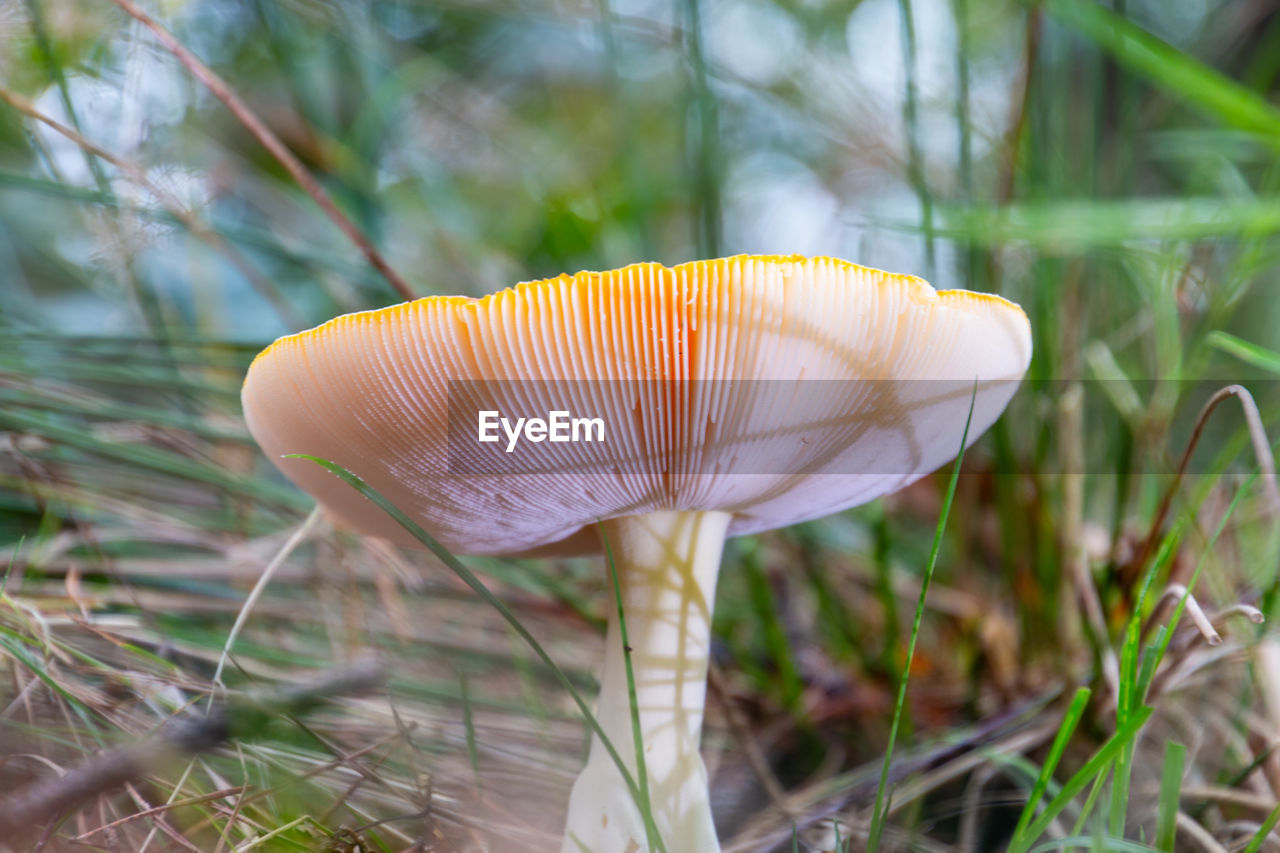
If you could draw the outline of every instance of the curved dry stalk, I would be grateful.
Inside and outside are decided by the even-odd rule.
[[[1197,600],[1184,584],[1176,583],[1169,583],[1152,610],[1142,631],[1144,636],[1149,632],[1170,602],[1176,603],[1184,598],[1186,599],[1185,611],[1208,645],[1217,646],[1222,642],[1222,638]]]
[[[1211,620],[1215,625],[1220,625],[1229,618],[1237,616],[1244,617],[1254,624],[1263,624],[1266,620],[1264,613],[1258,608],[1244,602],[1238,602],[1214,614]]]
[[[321,509],[317,505],[285,543],[269,563],[246,599],[228,636],[218,662],[212,681],[215,686],[221,686],[221,676],[236,640],[251,611],[278,569],[288,557],[308,536],[321,516]]]
[[[250,133],[280,164],[366,258],[404,300],[413,300],[416,296],[405,280],[392,268],[366,235],[338,208],[330,195],[273,131],[258,117],[224,80],[192,53],[171,33],[137,6],[132,0],[112,0],[123,10],[150,30],[170,53],[217,98]]]
[[[1260,471],[1262,486],[1269,498],[1272,512],[1280,517],[1280,488],[1276,481],[1276,470],[1269,443],[1258,407],[1249,391],[1241,385],[1233,384],[1218,390],[1206,403],[1197,417],[1193,431],[1176,471],[1175,477],[1162,499],[1147,535],[1129,566],[1129,572],[1124,579],[1126,588],[1137,579],[1154,549],[1168,515],[1174,496],[1180,488],[1191,458],[1201,438],[1210,415],[1226,398],[1235,397],[1240,400],[1251,442]]]

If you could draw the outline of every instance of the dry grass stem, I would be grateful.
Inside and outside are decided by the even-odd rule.
[[[1205,404],[1197,418],[1193,430],[1175,473],[1175,478],[1166,491],[1154,516],[1147,535],[1130,564],[1126,585],[1130,585],[1138,578],[1148,559],[1153,553],[1175,496],[1179,489],[1211,414],[1225,400],[1234,397],[1240,401],[1252,447],[1259,468],[1262,488],[1267,497],[1270,510],[1276,517],[1280,517],[1280,486],[1277,482],[1275,462],[1260,412],[1252,395],[1242,385],[1229,385],[1215,392]]]
[[[288,539],[264,569],[261,575],[240,609],[235,622],[226,640],[213,677],[214,684],[220,686],[222,673],[232,649],[252,610],[271,581],[276,571],[300,544],[309,536],[322,514],[320,507],[316,506]]]

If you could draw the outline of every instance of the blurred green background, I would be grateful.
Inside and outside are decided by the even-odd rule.
[[[1239,381],[1253,392],[1272,457],[1280,420],[1280,7],[1268,0],[625,0],[381,2],[163,0],[145,10],[228,83],[418,294],[483,292],[563,272],[745,253],[824,254],[1011,298],[1027,308],[1036,338],[1033,370],[1008,415],[966,460],[913,665],[886,848],[1002,850],[1042,768],[1061,785],[1085,772],[1053,831],[1101,838],[1102,849],[1174,849],[1161,833],[1174,813],[1179,846],[1206,835],[1263,850],[1280,774],[1272,759],[1279,679],[1237,603],[1271,610],[1277,580],[1277,524],[1244,423],[1234,401],[1215,413],[1185,483],[1172,478],[1198,410],[1216,387]],[[257,454],[238,415],[238,385],[251,356],[276,336],[401,298],[279,163],[148,28],[109,0],[0,0],[0,673],[0,752],[68,765],[102,745],[135,736],[205,694],[246,592],[311,507]],[[122,827],[116,849],[228,849],[274,830],[279,849],[515,849],[554,847],[563,801],[586,742],[566,697],[504,627],[435,561],[320,529],[289,557],[239,638],[226,679],[232,687],[267,686],[376,649],[393,662],[391,701],[350,699],[339,712],[148,777],[145,802],[188,800],[241,784],[261,793],[233,808],[216,798]],[[721,673],[707,735],[726,849],[817,849],[865,842],[915,603],[947,480],[941,475],[874,506],[730,547],[717,612]],[[472,560],[589,692],[598,651],[605,577],[593,561],[517,564]],[[1158,641],[1156,598],[1206,565],[1197,596],[1228,639],[1210,648],[1183,623],[1152,691],[1153,720],[1125,736],[1129,760],[1087,761],[1127,719],[1126,632],[1136,619]],[[52,834],[57,844],[143,807],[130,797],[107,793]],[[0,791],[40,776],[39,761],[0,761]],[[1181,787],[1168,788],[1169,742],[1188,745]],[[1079,684],[1095,689],[1085,717],[1063,709]],[[1082,721],[1057,755],[1049,745],[1063,720]],[[352,771],[345,756],[367,749],[379,760]]]
[[[597,3],[168,3],[153,9],[178,38],[227,80],[335,197],[419,293],[485,293],[521,280],[643,260],[678,261],[743,252],[825,254],[925,276],[940,286],[999,291],[1032,307],[1042,376],[1070,375],[1065,337],[1087,335],[1098,322],[1178,296],[1185,320],[1249,302],[1241,332],[1273,345],[1276,318],[1264,287],[1280,210],[1272,195],[1278,113],[1268,100],[1280,62],[1280,28],[1268,3],[1155,2],[1102,5],[1076,0],[1037,4],[964,1]],[[396,297],[256,141],[148,32],[112,4],[6,0],[0,19],[0,71],[8,88],[136,168],[169,196],[167,205],[125,171],[90,155],[54,130],[6,109],[1,126],[5,275],[1,306],[8,324],[84,333],[196,334],[256,343],[345,311],[388,303]],[[174,219],[176,205],[223,239],[219,246]],[[1160,270],[1186,270],[1185,280],[1153,289]]]

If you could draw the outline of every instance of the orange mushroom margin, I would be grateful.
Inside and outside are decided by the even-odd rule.
[[[657,274],[678,278],[702,278],[713,270],[722,270],[734,263],[749,262],[808,265],[830,264],[845,270],[878,278],[882,283],[904,285],[919,299],[927,303],[938,301],[953,303],[954,307],[963,308],[966,302],[976,306],[993,306],[1000,310],[1014,311],[1029,323],[1021,306],[999,295],[958,289],[939,291],[921,277],[890,272],[829,256],[779,255],[757,255],[744,254],[717,259],[692,261],[669,267],[656,262],[643,262],[608,271],[584,271],[518,283],[508,288],[479,297],[456,295],[432,295],[382,308],[353,312],[333,318],[313,328],[282,336],[259,353],[251,363],[250,370],[261,360],[271,355],[276,349],[349,326],[398,318],[427,303],[457,307],[470,306],[481,311],[487,302],[511,297],[528,299],[531,291],[554,286],[580,286],[620,280],[639,274]]]

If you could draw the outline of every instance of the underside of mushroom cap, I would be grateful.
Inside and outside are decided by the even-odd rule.
[[[653,263],[525,283],[479,299],[440,296],[340,317],[317,328],[278,340],[254,360],[241,393],[250,430],[267,455],[341,523],[363,532],[408,542],[402,528],[348,486],[311,462],[280,457],[304,453],[336,462],[361,477],[456,552],[495,554],[581,550],[595,540],[589,529],[597,520],[665,509],[733,512],[732,536],[820,517],[897,490],[950,460],[957,452],[976,379],[971,441],[1000,415],[1030,362],[1030,329],[1022,309],[999,297],[962,291],[935,291],[926,282],[829,258],[739,256],[667,267]],[[506,435],[491,444],[478,441],[477,417],[493,410],[512,421],[560,412],[602,421],[603,441],[525,442],[508,453]]]

